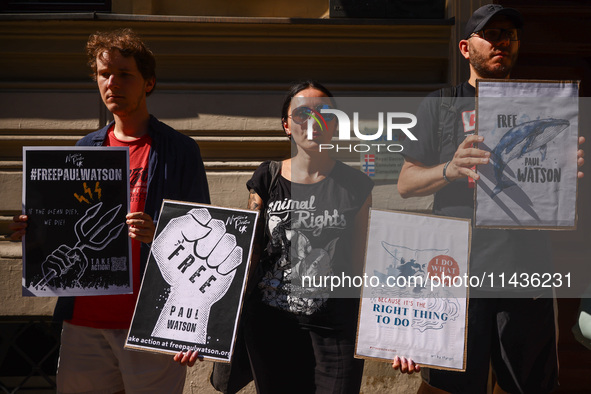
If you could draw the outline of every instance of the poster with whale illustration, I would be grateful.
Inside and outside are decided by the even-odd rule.
[[[223,362],[230,362],[233,351],[245,289],[258,212],[218,207],[210,205],[164,200],[134,313],[125,348],[161,353],[175,354],[182,350],[196,350],[204,359]]]
[[[576,230],[577,166],[579,102],[579,81],[490,80],[477,80],[476,117],[476,132],[485,138],[477,147],[490,152],[489,164],[478,165],[477,169],[480,179],[476,182],[475,199],[475,226],[493,228]]]
[[[468,296],[468,286],[478,286],[469,279],[468,265],[470,250],[471,228],[470,220],[383,210],[371,209],[362,290],[355,354],[356,358],[367,358],[391,363],[395,356],[409,357],[422,366],[460,371],[465,371],[466,331]]]

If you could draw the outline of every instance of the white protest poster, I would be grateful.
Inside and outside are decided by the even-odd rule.
[[[476,104],[477,134],[484,136],[484,141],[477,146],[491,153],[490,164],[477,166],[481,179],[476,182],[475,210],[475,227],[548,229],[576,229],[577,165],[579,96],[579,81],[481,80],[477,80],[477,100]]]
[[[465,360],[469,249],[471,233],[470,220],[371,209],[370,216],[364,277],[368,278],[362,292],[356,346],[356,357],[376,359],[380,361],[391,362],[395,356],[411,357],[419,365],[445,369],[465,370]]]
[[[23,211],[28,217],[26,234],[23,239],[23,269],[22,288],[23,296],[82,296],[132,293],[132,272],[130,240],[127,233],[126,215],[129,210],[130,192],[128,148],[119,147],[23,147]]]
[[[197,350],[204,358],[216,361],[229,362],[232,354],[248,275],[248,270],[258,212],[217,207],[210,205],[164,200],[149,258],[125,347],[133,349],[173,354],[185,349]]]

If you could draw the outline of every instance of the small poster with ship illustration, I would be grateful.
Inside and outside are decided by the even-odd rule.
[[[410,358],[422,366],[459,371],[465,370],[466,332],[468,297],[468,267],[471,233],[471,220],[371,209],[364,272],[365,283],[362,290],[355,355],[359,358],[367,358],[391,363],[395,356]]]
[[[480,178],[476,183],[475,200],[475,227],[572,230],[576,228],[577,167],[579,100],[579,81],[477,80],[476,125],[477,133],[485,138],[477,147],[490,152],[490,163],[476,167]]]

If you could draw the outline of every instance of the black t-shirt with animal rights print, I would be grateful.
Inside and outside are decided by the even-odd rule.
[[[325,179],[313,184],[296,184],[280,176],[269,194],[270,181],[269,162],[262,163],[247,183],[247,187],[256,191],[264,203],[266,246],[261,256],[262,278],[257,285],[263,303],[295,315],[301,323],[333,328],[342,324],[334,307],[339,304],[337,298],[356,295],[348,289],[335,289],[331,291],[330,286],[318,286],[323,278],[333,275],[352,275],[352,264],[363,264],[351,260],[355,217],[370,194],[374,183],[363,173],[337,161],[333,169]]]

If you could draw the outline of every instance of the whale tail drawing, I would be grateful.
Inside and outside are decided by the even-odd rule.
[[[542,160],[546,160],[547,144],[563,131],[570,126],[569,120],[549,118],[535,120],[522,123],[512,128],[504,134],[500,141],[491,152],[491,157],[493,161],[494,174],[497,182],[492,194],[493,198],[505,188],[516,185],[513,181],[507,179],[504,174],[505,168],[509,162],[528,153],[539,149],[542,156]]]
[[[491,198],[492,197],[493,198],[502,191],[507,188],[516,185],[513,181],[505,179],[502,179],[495,187],[492,192]]]

